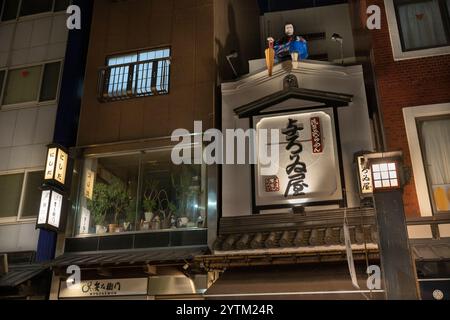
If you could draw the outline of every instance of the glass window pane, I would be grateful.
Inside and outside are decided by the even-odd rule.
[[[3,13],[2,15],[2,19],[0,20],[5,21],[12,20],[16,19],[17,15],[18,8],[19,6],[20,0],[5,0]]]
[[[88,159],[85,161],[84,172],[82,179],[82,194],[79,214],[77,226],[77,233],[96,233],[134,231],[139,223],[136,213],[137,205],[138,183],[140,154],[133,154],[133,155],[109,157],[94,159]]]
[[[66,11],[69,5],[71,0],[55,0],[55,4],[54,9],[55,12],[60,11]]]
[[[40,101],[46,101],[55,100],[56,98],[59,80],[60,62],[52,63],[45,65],[40,97]]]
[[[54,0],[22,0],[22,4],[20,14],[20,16],[25,16],[40,13],[52,11],[53,1]]]
[[[446,45],[447,41],[442,16],[440,11],[439,0],[428,0],[426,1],[414,1],[410,3],[397,1],[397,7],[398,21],[404,50],[409,50],[434,47],[439,46]]]
[[[9,217],[13,217],[17,216],[20,202],[20,196],[21,196],[24,174],[20,173],[21,174],[0,175],[0,218]]]
[[[434,207],[437,212],[446,212],[450,211],[450,124],[450,118],[443,119],[439,119],[426,121],[422,122],[422,126],[420,131],[423,144],[422,147],[427,176],[431,189]]]
[[[40,187],[41,187],[43,181],[44,171],[37,171],[35,172],[28,172],[27,175],[25,190],[22,210],[21,215],[24,218],[34,217],[38,215],[40,203],[41,195]]]
[[[0,95],[1,97],[1,92],[3,88],[3,84],[6,72],[3,70],[4,71],[0,71]]]
[[[10,70],[8,73],[6,86],[4,94],[4,99],[3,104],[11,104],[27,102],[33,101],[37,101],[38,95],[39,86],[41,77],[41,66],[36,66],[20,69]]]

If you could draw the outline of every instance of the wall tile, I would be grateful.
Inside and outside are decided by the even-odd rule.
[[[14,129],[16,124],[16,120],[18,112],[17,110],[12,110],[14,111],[6,111],[0,112],[0,147],[12,146],[13,141]]]
[[[15,129],[14,133],[13,144],[14,146],[27,145],[32,144],[35,128],[37,116],[37,108],[32,108],[28,109],[23,109],[19,110]]]

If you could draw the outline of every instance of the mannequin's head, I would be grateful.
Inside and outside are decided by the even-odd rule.
[[[290,36],[294,35],[294,33],[295,29],[293,24],[291,23],[286,23],[285,26],[285,35]]]

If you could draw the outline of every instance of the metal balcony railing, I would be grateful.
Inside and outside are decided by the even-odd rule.
[[[162,58],[157,59],[118,65],[108,66],[100,69],[99,73],[98,92],[98,99],[103,102],[123,100],[139,97],[167,94],[169,93],[170,58]]]

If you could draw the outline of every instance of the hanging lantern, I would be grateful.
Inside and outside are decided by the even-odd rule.
[[[48,145],[48,150],[46,163],[46,167],[44,179],[45,184],[55,185],[64,187],[66,180],[66,176],[68,161],[68,152],[62,147],[56,144]]]
[[[47,229],[52,230],[58,232],[60,228],[61,222],[61,216],[64,198],[64,195],[58,191],[53,190],[49,188],[43,188],[41,199],[39,213],[36,228]]]

